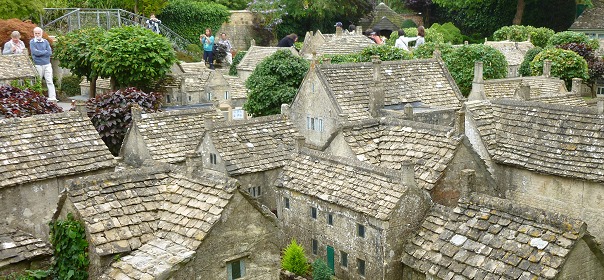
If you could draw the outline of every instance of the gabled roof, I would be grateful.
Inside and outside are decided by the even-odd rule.
[[[0,180],[0,188],[8,187],[35,181],[77,174],[114,167],[117,163],[88,118],[77,112],[64,113],[37,115],[25,118],[0,119]]]
[[[387,220],[392,212],[398,206],[399,200],[413,187],[403,184],[403,173],[364,163],[320,153],[313,150],[303,149],[300,153],[293,155],[289,163],[284,167],[281,179],[284,188],[310,196],[326,202],[332,203],[381,220]]]
[[[342,132],[345,140],[360,161],[365,161],[388,169],[401,170],[403,161],[409,160],[415,164],[415,175],[420,188],[431,189],[443,175],[445,170],[453,158],[462,138],[454,135],[452,128],[437,126],[409,121],[402,121],[390,119],[383,119],[378,122],[374,121],[352,122],[343,127]]]
[[[0,80],[4,80],[25,79],[23,78],[32,79],[38,77],[38,74],[31,60],[29,55],[25,54],[16,54],[12,55],[0,55]]]
[[[109,78],[97,78],[96,82],[96,86],[97,90],[109,90],[111,89],[110,80]],[[88,87],[90,86],[90,82],[87,78],[83,78],[79,85],[81,86]]]
[[[376,23],[380,21],[385,17],[396,26],[399,28],[401,27],[404,20],[404,18],[393,10],[388,6],[382,2],[375,7],[373,12],[374,14],[374,18],[372,23],[370,27],[373,28]]]
[[[583,30],[604,30],[604,19],[601,17],[604,13],[604,0],[592,0],[593,7],[585,10],[575,21],[568,30],[578,31]]]
[[[559,95],[563,95],[568,93],[564,81],[558,78],[538,76],[531,76],[529,77],[522,77],[486,80],[484,82],[485,95],[488,99],[503,98],[513,98],[517,89],[519,89],[522,83],[528,84],[530,87],[530,95],[531,97]]]
[[[274,116],[259,117],[248,120],[223,123],[216,123],[210,134],[212,143],[226,164],[226,169],[230,175],[239,175],[263,171],[282,167],[286,162],[295,145],[294,138],[300,135],[291,122],[281,115],[272,115]]]
[[[142,114],[140,120],[134,120],[133,125],[137,128],[141,135],[152,158],[158,161],[169,163],[184,162],[186,153],[194,150],[199,141],[199,138],[205,130],[204,125],[204,119],[207,115],[216,118],[222,117],[213,106],[199,108],[179,110],[175,110],[146,114]]]
[[[182,62],[181,61],[180,66],[184,72],[185,73],[196,73],[207,72],[209,76],[210,71],[211,72],[207,66],[206,68],[205,62],[201,61],[203,62],[198,62],[188,63]]]
[[[386,16],[385,16],[378,20],[374,20],[373,25],[370,27],[374,30],[387,30],[396,31],[401,28],[401,25],[398,25],[394,23]],[[398,21],[395,18],[394,21]]]
[[[289,50],[297,57],[298,53],[294,47],[285,48],[281,47],[271,47],[251,46],[245,55],[237,66],[237,70],[242,70],[253,71],[260,62],[266,58],[273,54],[279,50]]]
[[[12,228],[5,224],[0,224],[0,271],[7,267],[23,261],[27,261],[42,258],[50,258],[52,255],[52,250],[50,244],[32,236],[32,235],[17,229]]]
[[[441,60],[437,59],[423,59],[419,60],[387,61],[381,62],[380,74],[385,94],[385,106],[411,103],[420,103],[424,106],[435,108],[460,108],[463,98],[458,88]],[[328,93],[334,97],[342,112],[347,114],[350,121],[370,118],[369,109],[369,93],[373,83],[373,72],[374,66],[372,62],[363,63],[333,64],[323,64],[315,67],[319,77],[327,87]]]
[[[359,53],[365,48],[375,44],[372,40],[365,36],[359,35],[354,35],[344,34],[341,36],[333,36],[323,44],[317,47],[316,53],[317,55],[336,54],[344,54]]]
[[[240,98],[240,99],[245,98],[247,98],[248,89],[246,88],[245,83],[241,78],[236,76],[224,75],[225,80],[228,82],[231,92],[230,92],[232,100],[233,99]]]
[[[453,208],[435,204],[417,232],[406,244],[402,256],[402,262],[417,271],[443,279],[456,279],[460,277],[467,279],[554,279],[568,258],[570,251],[579,239],[584,237],[586,227],[585,223],[543,210],[518,205],[512,201],[490,197],[483,195],[472,194],[471,199],[460,202],[458,207]]]
[[[505,40],[507,41],[489,41],[485,42],[485,45],[490,46],[500,51],[505,57],[509,65],[519,65],[523,62],[525,54],[534,47],[530,41],[518,42],[514,42]]]
[[[184,73],[178,75],[181,79],[180,83],[184,85],[182,90],[185,92],[203,92],[213,70],[210,70],[206,67],[204,62],[199,62],[197,63],[181,63],[181,67],[184,71]]]
[[[604,114],[599,114],[592,108],[575,107],[526,101],[510,100],[494,100],[478,102],[467,102],[467,111],[477,127],[481,137],[490,155],[496,162],[542,173],[593,181],[604,182]]]

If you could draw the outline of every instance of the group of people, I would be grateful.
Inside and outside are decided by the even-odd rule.
[[[210,28],[207,28],[204,34],[201,34],[199,38],[201,43],[203,47],[203,60],[209,64],[210,69],[214,69],[214,55],[217,50],[217,44],[225,46],[226,55],[225,59],[228,64],[232,64],[232,52],[231,54],[232,47],[231,43],[227,37],[226,33],[221,33],[219,38],[217,42],[216,42],[214,37]]]
[[[55,102],[57,101],[56,97],[56,93],[53,81],[53,72],[50,60],[52,53],[52,49],[49,42],[43,38],[43,31],[39,26],[33,29],[34,38],[30,40],[29,45],[32,58],[36,69],[40,77],[45,79],[48,91],[48,99]],[[11,39],[4,44],[2,54],[5,55],[21,54],[25,52],[25,46],[24,41],[20,40],[21,36],[20,32],[14,30],[11,34]]]
[[[415,41],[415,48],[416,48],[425,43],[425,29],[422,25],[417,28],[418,36],[414,37],[406,37],[404,30],[400,29],[397,31],[399,36],[395,42],[395,47],[400,48],[407,51],[410,51],[409,43]],[[377,44],[384,44],[385,39],[379,36],[379,34],[374,30],[370,29],[366,31],[366,35],[373,41]]]

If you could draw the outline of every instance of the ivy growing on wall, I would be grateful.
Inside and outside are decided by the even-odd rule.
[[[82,224],[78,221],[74,219],[73,215],[69,213],[66,220],[59,220],[50,223],[50,240],[54,248],[54,252],[53,273],[56,279],[74,280],[87,279],[88,275],[87,270],[89,263],[87,248],[89,243],[86,240],[85,230]]]

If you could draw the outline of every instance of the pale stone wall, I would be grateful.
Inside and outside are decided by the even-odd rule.
[[[219,35],[223,32],[226,33],[235,51],[243,51],[247,50],[250,46],[250,42],[254,37],[255,32],[253,26],[254,16],[252,12],[245,10],[241,10],[237,11],[231,11],[229,22],[223,23],[220,29],[215,34]]]
[[[280,268],[280,250],[282,246],[282,233],[276,222],[275,217],[263,214],[245,198],[240,193],[236,193],[218,221],[197,250],[195,258],[169,278],[172,279],[200,280],[205,279],[227,279],[227,263],[233,260],[242,259],[245,264],[245,275],[242,279],[254,279],[263,280],[278,279]]]
[[[246,191],[252,187],[261,187],[261,195],[257,197],[258,202],[267,207],[272,211],[276,211],[277,208],[276,203],[275,187],[275,183],[282,168],[277,168],[279,169],[267,170],[268,171],[254,173],[237,176],[235,177],[240,183],[242,190]]]
[[[568,256],[567,260],[556,279],[564,280],[579,279],[602,279],[604,276],[604,267],[597,258],[584,240],[579,240]]]
[[[604,240],[604,184],[537,173],[512,167],[501,166],[498,176],[499,185],[510,187],[506,192],[506,197],[520,203],[562,214],[585,221],[588,226],[588,230],[601,244]]]

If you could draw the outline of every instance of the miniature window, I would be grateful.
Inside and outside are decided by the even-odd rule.
[[[317,218],[317,211],[316,207],[311,207],[311,216],[314,220],[315,219]]]
[[[210,163],[215,165],[216,163],[217,165],[217,155],[213,153],[210,153]]]
[[[225,91],[224,97],[225,101],[227,99],[229,99],[229,92],[227,91]]]
[[[311,124],[310,126],[311,121],[311,117],[309,116],[307,116],[307,129],[310,130],[311,128]]]
[[[289,198],[285,197],[284,200],[284,206],[286,209],[290,209],[290,203]]]
[[[358,224],[357,225],[357,234],[359,237],[364,238],[365,236],[365,229],[364,225]]]
[[[315,90],[315,84],[313,81],[312,86],[312,91],[314,94]]]
[[[212,100],[212,94],[213,93],[209,92],[207,94],[207,100],[210,101]]]
[[[604,87],[598,87],[597,92],[598,95],[603,95],[604,93]]]
[[[344,267],[344,268],[348,267],[348,254],[346,252],[340,251],[340,257],[341,255],[340,262],[340,266]]]
[[[361,259],[357,259],[357,268],[358,272],[361,276],[365,276],[365,261]]]
[[[192,96],[189,95],[188,97],[188,101],[191,102],[192,100]]]
[[[170,95],[166,95],[166,103],[171,103],[171,96]]]
[[[231,280],[235,279],[239,279],[245,276],[245,264],[243,259],[239,259],[227,263],[227,271],[228,279]]]
[[[312,253],[315,255],[319,254],[318,253],[318,241],[316,239],[312,239]]]
[[[255,187],[248,188],[248,193],[253,197],[257,197],[261,196],[261,187],[259,186]]]
[[[327,223],[330,225],[333,225],[333,217],[332,213],[328,213],[327,219]]]
[[[324,131],[323,126],[323,119],[319,118],[318,118],[317,122],[318,120],[317,130],[321,132]]]

